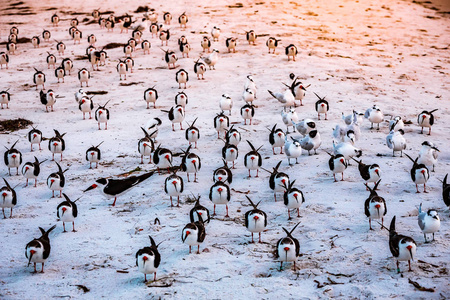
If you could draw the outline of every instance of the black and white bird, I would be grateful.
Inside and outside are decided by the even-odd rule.
[[[147,52],[147,54],[150,54],[151,43],[147,40],[143,40],[141,44],[141,48],[142,48],[144,56]]]
[[[277,47],[278,47],[278,43],[282,40],[277,39],[273,37],[269,37],[267,41],[266,40],[266,45],[268,48],[268,52],[270,55],[271,51],[272,49],[274,54]]]
[[[442,182],[442,192],[443,200],[446,206],[449,207],[450,207],[450,183],[447,183],[448,172],[445,176],[443,181]]]
[[[434,123],[434,117],[433,112],[437,111],[439,109],[435,109],[431,111],[425,111],[427,110],[422,111],[418,116],[418,124],[421,128],[421,134],[423,134],[423,128],[425,127],[429,128],[429,134],[427,135],[431,135],[431,128]]]
[[[52,54],[49,51],[48,53],[47,51],[48,55],[46,59],[48,67],[49,70],[51,65],[52,66],[54,70],[55,68],[56,70],[56,60],[57,62],[56,56]]]
[[[287,55],[288,59],[289,62],[292,57],[292,60],[295,61],[295,58],[298,53],[297,47],[295,45],[291,44],[285,48],[285,54]]]
[[[190,147],[194,142],[194,148],[197,149],[197,143],[200,138],[200,133],[199,129],[195,126],[195,122],[196,122],[198,118],[197,118],[191,123],[193,124],[186,123],[188,124],[188,128],[186,128],[185,133],[185,137],[188,142]]]
[[[182,109],[186,109],[186,107],[189,101],[188,102],[188,97],[186,93],[183,91],[180,92],[179,91],[175,97],[175,105],[180,105],[184,108]]]
[[[53,90],[51,89],[49,89],[45,94],[42,89],[40,92],[40,100],[43,105],[45,105],[46,109],[46,112],[48,112],[48,107],[52,108],[51,109],[51,111],[53,111],[53,107],[56,102],[56,96]]]
[[[172,16],[170,12],[165,12],[163,16],[164,23],[167,25],[170,25],[172,18]]]
[[[185,42],[187,43],[181,43],[179,44],[179,48],[182,54],[183,59],[184,58],[186,54],[187,59],[188,57],[189,59],[189,53],[192,49],[189,43]]]
[[[65,222],[67,222],[72,223],[73,227],[73,228],[72,232],[76,232],[74,225],[74,222],[78,215],[78,210],[77,205],[76,203],[78,199],[74,201],[71,201],[68,196],[64,193],[63,194],[63,195],[66,200],[60,203],[57,207],[57,216],[59,219],[63,224],[63,232],[67,232],[65,229]]]
[[[289,177],[286,173],[278,171],[282,161],[281,161],[275,166],[277,167],[274,167],[272,172],[269,171],[271,175],[270,174],[269,181],[269,186],[272,191],[273,189],[275,203],[277,200],[276,195],[277,191],[279,193],[283,193],[283,195],[286,190],[286,187],[288,187],[290,182]]]
[[[377,164],[373,164],[367,165],[362,162],[362,160],[359,161],[353,158],[353,160],[357,162],[358,164],[358,169],[362,179],[366,181],[366,183],[373,182],[376,186],[376,182],[380,181],[381,175],[381,169],[379,165]],[[377,188],[375,186],[374,190]]]
[[[180,70],[176,72],[176,80],[178,84],[179,82],[179,87],[181,90],[181,85],[184,84],[184,89],[188,88],[187,87],[187,83],[189,79],[188,72],[183,69],[180,69]]]
[[[57,14],[53,14],[51,18],[51,22],[55,28],[56,27],[57,27],[60,20],[59,16]]]
[[[222,111],[214,117],[214,127],[217,132],[217,137],[220,138],[220,133],[225,132],[228,130],[230,122],[228,117],[225,115],[223,111]]]
[[[63,67],[64,66],[59,66],[59,67],[55,69],[55,76],[58,80],[57,83],[59,83],[61,79],[64,84],[64,78],[66,75],[66,73]]]
[[[127,66],[127,67],[131,74],[132,72],[133,74],[134,61],[131,57],[126,57],[124,61]]]
[[[0,52],[0,68],[2,69],[4,64],[6,67],[7,70],[8,68],[9,58],[8,54],[4,52]]]
[[[47,179],[47,185],[52,192],[52,198],[56,197],[55,196],[55,191],[59,191],[60,193],[59,198],[63,197],[62,196],[62,190],[64,189],[65,185],[65,178],[64,173],[69,169],[67,169],[63,171],[60,165],[56,162],[54,163],[56,163],[58,167],[58,171],[50,174]]]
[[[199,220],[195,222],[190,223],[185,226],[182,231],[182,237],[181,235],[182,242],[189,245],[189,253],[191,253],[191,248],[192,246],[196,246],[198,247],[197,252],[197,254],[200,254],[199,247],[204,241],[206,236],[206,233],[204,224],[203,220],[201,216],[198,216]]]
[[[29,179],[34,179],[35,181],[34,187],[38,186],[37,185],[37,177],[39,176],[40,172],[40,165],[47,160],[43,160],[41,163],[35,156],[35,162],[27,162],[23,165],[22,169],[22,173],[23,175],[26,179],[26,185],[24,186],[28,186],[28,183]]]
[[[57,41],[56,49],[57,49],[59,55],[63,56],[66,48],[65,44],[61,41]]]
[[[290,78],[294,80],[291,84],[290,86],[286,85],[292,92],[292,93],[294,96],[295,100],[301,101],[300,102],[300,106],[303,106],[303,100],[306,94],[306,88],[310,86],[311,85],[309,85],[305,87],[301,81],[296,81],[300,79],[299,77],[295,77],[295,75],[291,73]]]
[[[348,165],[348,164],[345,158],[342,154],[338,154],[334,155],[328,152],[325,152],[330,155],[330,158],[328,162],[329,167],[332,172],[333,172],[334,182],[337,182],[336,177],[337,172],[342,174],[341,182],[342,181],[344,181],[343,174],[346,169],[347,169]]]
[[[246,40],[248,41],[249,45],[251,44],[256,45],[256,41],[257,37],[256,32],[255,34],[254,30],[249,30],[251,31],[246,31]]]
[[[40,39],[39,36],[33,36],[31,39],[32,44],[34,48],[39,48],[40,43]]]
[[[252,170],[256,170],[256,176],[254,177],[259,177],[259,169],[262,165],[262,159],[261,155],[258,151],[263,147],[261,146],[256,149],[247,139],[247,142],[249,145],[251,149],[244,157],[244,164],[247,169],[248,169],[249,173],[249,177],[251,177],[251,175],[250,171]]]
[[[199,215],[202,219],[205,219],[204,223],[209,223],[210,219],[210,213],[208,209],[202,205],[200,203],[200,196],[195,197],[194,195],[194,197],[196,201],[194,207],[190,210],[189,214],[190,220],[193,223],[197,221],[199,221]]]
[[[12,214],[13,208],[17,203],[17,195],[15,189],[11,187],[9,183],[3,178],[4,181],[6,185],[1,188],[0,189],[0,195],[1,199],[0,206],[2,209],[3,214],[4,218],[6,218],[5,209],[10,209],[10,218],[12,218]]]
[[[153,161],[154,163],[157,167],[158,174],[161,174],[160,169],[165,168],[169,169],[172,165],[173,156],[171,151],[169,149],[163,148],[158,145],[153,154]]]
[[[275,124],[270,131],[269,136],[269,143],[270,143],[272,147],[273,153],[275,156],[275,148],[280,147],[280,154],[283,154],[283,150],[285,143],[285,139],[286,135],[282,129],[280,128],[276,128],[278,124]]]
[[[143,163],[144,156],[149,156],[149,163],[153,162],[152,161],[151,156],[152,158],[152,154],[155,149],[153,140],[151,138],[151,134],[150,134],[142,127],[141,126],[142,131],[143,131],[145,136],[138,141],[138,151],[141,156],[141,162],[139,163],[143,164],[144,162]]]
[[[82,87],[84,82],[86,85],[87,88],[88,86],[88,82],[90,78],[90,73],[86,68],[82,68],[78,73],[78,78],[80,82],[80,86]]]
[[[300,217],[299,210],[302,205],[305,201],[305,199],[302,191],[294,186],[295,180],[284,185],[285,189],[284,196],[283,194],[284,203],[288,211],[288,220],[291,220],[290,211],[292,209],[297,209],[297,216]]]
[[[9,88],[5,90],[0,92],[0,101],[1,109],[3,109],[3,106],[6,105],[6,108],[9,109],[9,103],[11,99],[10,95],[9,91],[8,93]]]
[[[156,108],[156,102],[158,98],[158,93],[154,86],[152,87],[147,89],[144,93],[144,100],[146,101],[147,105],[147,109],[149,109],[149,104],[152,103],[153,103],[154,108]]]
[[[418,209],[418,224],[424,235],[425,243],[428,243],[426,235],[427,233],[431,233],[433,235],[433,239],[431,241],[435,240],[434,236],[435,232],[439,231],[440,227],[440,219],[438,213],[435,209],[430,209],[426,212],[422,210],[422,203],[421,203]]]
[[[99,146],[104,142],[102,141],[101,143],[96,146],[92,146],[86,150],[86,159],[89,163],[90,165],[89,169],[92,169],[92,163],[96,163],[95,168],[99,167],[98,166],[98,164],[101,159],[101,151],[99,148]]]
[[[157,270],[161,262],[161,256],[158,250],[159,243],[158,246],[150,235],[149,237],[151,245],[149,248],[148,246],[138,250],[136,254],[136,265],[139,271],[144,274],[144,282],[147,282],[147,277],[146,279],[147,274],[154,274],[154,281],[156,280],[156,276]]]
[[[98,130],[101,130],[100,124],[103,123],[105,123],[105,130],[107,130],[107,123],[110,118],[109,108],[108,110],[105,106],[109,103],[109,99],[103,106],[99,105],[95,112],[95,120],[97,121],[98,125]]]
[[[172,131],[175,131],[174,126],[175,123],[179,123],[180,125],[180,130],[183,130],[182,125],[183,120],[184,122],[185,116],[185,112],[183,106],[179,105],[177,105],[173,107],[168,111],[163,110],[163,112],[167,112],[169,120],[172,122]]]
[[[84,192],[94,189],[98,187],[101,194],[103,194],[107,199],[114,198],[114,202],[113,202],[112,206],[115,206],[116,201],[118,197],[128,192],[136,185],[147,179],[153,175],[155,171],[153,171],[137,176],[131,176],[123,179],[103,178],[97,179],[96,182],[83,191]]]
[[[168,29],[162,30],[164,29],[160,29],[159,34],[159,38],[161,41],[161,46],[163,46],[164,42],[166,42],[166,46],[168,46],[168,41],[170,38],[170,30]],[[173,51],[172,53],[174,54]],[[174,66],[175,68],[175,65]]]
[[[370,123],[371,121],[371,125],[370,129],[373,129],[373,123],[378,124],[377,130],[381,129],[380,128],[380,123],[383,122],[384,118],[384,116],[381,110],[377,105],[373,105],[373,107],[366,110],[364,116],[367,120],[368,119]]]
[[[322,98],[315,93],[314,93],[319,99],[320,100],[316,101],[315,106],[316,111],[318,114],[318,120],[320,120],[320,116],[321,114],[325,114],[325,120],[327,120],[327,113],[329,110],[329,105],[328,101],[325,100],[325,97]]]
[[[18,175],[18,169],[19,167],[22,163],[22,153],[18,150],[15,147],[19,140],[17,140],[10,148],[4,147],[7,149],[4,154],[4,162],[5,164],[8,168],[9,175],[11,175],[11,173],[10,169],[12,168],[16,168],[16,175]]]
[[[438,152],[441,152],[440,151],[434,144],[434,143],[427,141],[422,142],[422,146],[418,156],[418,159],[417,163],[426,165],[430,170],[431,168],[433,173],[434,171],[436,163],[437,165],[438,157]]]
[[[229,167],[228,169],[227,163],[224,159],[223,162],[223,166],[219,167],[213,171],[213,182],[221,181],[222,182],[226,182],[229,184],[233,183],[232,182],[232,173],[230,169]]]
[[[119,80],[122,80],[122,76],[124,76],[124,80],[126,80],[126,75],[128,71],[128,65],[124,62],[126,61],[119,60],[119,62],[116,67],[117,71],[119,75]]]
[[[320,147],[321,143],[321,138],[319,132],[316,130],[311,130],[305,137],[300,140],[300,144],[301,148],[306,150],[310,156],[312,150],[314,150],[314,154],[317,154],[317,149]]]
[[[49,30],[45,30],[45,28],[42,33],[42,36],[45,42],[48,42],[51,37],[51,34]]]
[[[316,130],[316,124],[313,120],[309,119],[305,119],[299,122],[292,121],[293,125],[295,130],[293,131],[297,130],[301,135],[306,136],[310,131],[315,130]]]
[[[208,53],[210,52],[211,42],[209,38],[210,37],[204,36],[203,37],[200,44],[203,49],[203,53],[207,51]]]
[[[292,236],[292,232],[297,228],[300,223],[299,223],[290,231],[289,231],[283,227],[281,228],[286,232],[287,236],[278,240],[277,245],[277,249],[276,256],[280,261],[280,272],[282,269],[283,262],[293,262],[295,271],[296,267],[296,262],[297,258],[300,254],[300,244],[298,240]]]
[[[252,104],[245,104],[245,105],[241,107],[240,112],[241,115],[244,120],[244,125],[247,125],[247,120],[249,120],[249,125],[252,125],[252,120],[254,116],[255,112],[255,106]]]
[[[153,118],[149,120],[148,120],[145,126],[146,131],[151,133],[150,137],[152,138],[154,142],[156,142],[156,138],[158,134],[159,130],[159,127],[162,123],[161,119],[157,118]]]
[[[416,253],[417,245],[415,241],[411,238],[403,235],[397,234],[395,227],[396,216],[394,216],[391,222],[389,232],[389,247],[392,254],[397,260],[397,272],[400,274],[399,261],[408,261],[409,271],[412,271],[410,262],[414,257]]]
[[[187,178],[189,183],[190,181],[189,174],[194,172],[194,182],[197,182],[197,174],[201,168],[201,161],[200,157],[196,154],[190,152],[191,146],[188,146],[187,150],[183,152],[182,158],[181,167],[182,170],[187,173]]]
[[[238,152],[238,148],[236,145],[225,142],[225,144],[223,148],[222,149],[222,157],[226,165],[228,162],[232,162],[232,167],[234,170],[235,166],[235,161],[238,157],[239,151]]]
[[[34,73],[33,77],[33,81],[36,86],[36,90],[38,90],[38,86],[40,86],[41,85],[43,90],[45,90],[45,86],[46,78],[45,74],[41,71],[34,68],[36,72]]]
[[[261,232],[262,232],[266,229],[267,225],[267,214],[263,211],[257,208],[261,201],[255,204],[252,201],[247,195],[246,197],[249,201],[253,209],[246,212],[244,216],[245,220],[245,226],[247,230],[251,232],[252,239],[251,243],[254,243],[253,234],[258,232],[259,236],[259,243],[261,243]]]
[[[61,64],[62,64],[63,67],[65,71],[69,73],[69,75],[71,75],[71,71],[73,68],[73,63],[71,59],[69,58],[64,58]]]
[[[395,156],[395,152],[401,151],[401,158],[403,154],[403,150],[405,150],[407,145],[406,143],[406,139],[404,137],[404,133],[403,129],[396,130],[398,131],[391,130],[389,134],[387,135],[386,140],[386,141],[388,148],[392,149],[393,153],[394,158]]]
[[[153,39],[155,36],[159,37],[158,33],[160,30],[160,28],[162,28],[159,24],[155,23],[151,23],[149,27],[149,31],[151,32],[152,36]],[[163,40],[162,42],[161,46],[163,44]]]
[[[175,69],[176,68],[175,63],[176,63],[178,59],[177,55],[173,51],[161,49],[164,51],[164,60],[165,60],[167,65],[169,69]],[[171,64],[174,67],[172,68],[170,67]]]
[[[180,195],[183,193],[184,189],[184,183],[182,177],[178,176],[175,172],[169,176],[165,179],[164,188],[165,194],[169,195],[171,203],[171,207],[173,207],[173,197],[177,197],[177,207],[179,207],[180,201],[179,203],[180,197]]]
[[[188,17],[184,11],[178,18],[178,21],[180,25],[180,28],[182,28],[186,29],[186,25],[188,21]]]
[[[418,184],[423,184],[424,186],[424,193],[427,193],[426,188],[426,184],[430,176],[428,168],[423,164],[419,164],[418,161],[417,163],[418,159],[417,157],[414,161],[409,155],[405,154],[413,163],[413,165],[410,172],[411,178],[415,184],[416,186],[416,193],[420,193],[418,189]]]
[[[296,139],[291,136],[291,140],[288,139],[287,134],[285,137],[285,141],[284,148],[286,156],[288,160],[288,164],[291,165],[290,160],[290,159],[294,159],[296,160],[296,164],[298,164],[298,157],[300,157],[302,153],[302,148],[299,140]]]
[[[199,59],[195,62],[194,67],[194,72],[197,76],[197,79],[200,80],[204,80],[204,74],[206,71],[206,66],[204,62]]]
[[[94,107],[94,104],[92,100],[92,97],[85,96],[84,98],[83,96],[79,102],[79,109],[83,114],[83,120],[85,120],[85,114],[88,113],[89,113],[89,119],[93,119],[92,118],[91,114]]]
[[[37,273],[36,267],[36,263],[42,263],[41,273],[44,273],[44,265],[48,258],[50,254],[51,248],[49,237],[49,233],[57,226],[55,225],[48,230],[46,232],[43,228],[39,227],[39,229],[41,232],[41,236],[36,239],[36,238],[31,241],[26,245],[25,250],[25,255],[28,260],[28,267],[32,261],[34,264],[34,273]]]
[[[90,34],[87,38],[87,40],[89,44],[90,45],[95,46],[95,44],[97,41],[97,39],[95,35],[94,34]]]
[[[228,50],[228,53],[232,53],[230,52],[236,53],[237,39],[238,38],[232,37],[226,39],[225,44]]]
[[[376,191],[377,187],[381,180],[379,180],[375,185],[374,189],[370,188],[366,182],[365,185],[370,192],[369,197],[365,200],[364,207],[365,215],[369,218],[369,222],[370,230],[373,230],[371,226],[371,221],[374,219],[381,219],[382,223],[380,228],[383,228],[384,216],[386,215],[387,211],[386,203],[384,198],[379,196]]]
[[[229,217],[228,210],[228,204],[230,200],[231,195],[230,194],[230,189],[228,185],[221,181],[216,181],[213,186],[211,186],[209,194],[209,199],[213,202],[214,206],[213,215],[214,217],[216,215],[215,211],[216,205],[226,205],[226,213],[225,217]]]
[[[131,44],[129,43],[125,45],[124,44],[123,50],[123,54],[124,52],[125,57],[132,57],[132,54],[135,48],[135,42],[133,38],[133,42]]]
[[[49,149],[52,154],[52,161],[54,161],[54,155],[56,154],[60,154],[61,156],[61,162],[63,158],[63,152],[65,149],[65,142],[64,138],[63,138],[66,133],[65,133],[61,135],[58,130],[54,129],[55,135],[55,136],[49,139],[48,149]]]
[[[226,131],[226,133],[225,137],[226,143],[231,144],[236,146],[240,143],[241,139],[241,135],[238,129],[234,128],[234,125],[232,125],[229,130]]]
[[[356,136],[355,132],[351,129],[349,128],[353,128],[351,126],[347,126],[345,127],[338,124],[333,129],[333,136],[337,141],[342,142],[347,142],[353,145],[354,145],[357,139]]]
[[[16,50],[17,50],[17,44],[11,41],[9,41],[8,43],[7,41],[6,48],[7,50],[9,55],[14,55]],[[6,59],[6,56],[5,57]]]

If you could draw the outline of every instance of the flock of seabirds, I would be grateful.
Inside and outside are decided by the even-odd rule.
[[[387,212],[386,200],[376,193],[382,176],[380,166],[376,164],[368,165],[357,159],[363,154],[355,145],[361,135],[360,127],[364,118],[379,127],[385,118],[380,108],[374,104],[363,113],[355,111],[349,115],[341,114],[344,123],[335,127],[333,133],[333,153],[329,153],[329,168],[335,178],[340,173],[343,182],[345,171],[352,160],[356,161],[361,177],[370,193],[363,207],[372,231],[372,220],[382,220],[381,226],[389,230],[389,247],[397,262],[397,269],[400,273],[399,261],[408,261],[410,272],[417,246],[415,241],[409,237],[396,232],[394,215],[389,228],[384,227],[383,220]],[[200,130],[195,125],[196,120],[185,129],[185,137],[190,146],[181,154],[182,160],[180,167],[173,165],[173,158],[176,154],[156,143],[158,128],[163,122],[158,118],[153,118],[143,129],[144,137],[138,141],[138,150],[143,164],[145,156],[156,165],[156,169],[142,175],[124,178],[100,178],[84,192],[97,188],[108,198],[114,198],[113,207],[117,198],[156,173],[169,175],[165,180],[164,191],[169,196],[173,207],[173,198],[177,198],[177,206],[184,189],[184,179],[176,172],[186,172],[188,182],[193,173],[195,182],[201,166],[201,158],[191,150],[200,138]],[[300,120],[295,109],[298,104],[302,106],[307,87],[295,75],[291,74],[292,83],[282,92],[267,92],[282,104],[281,118],[286,127],[286,131],[276,125],[269,130],[268,139],[275,155],[275,150],[286,155],[289,165],[301,156],[303,150],[316,153],[322,142],[314,120],[310,119]],[[98,9],[91,14],[101,27],[109,31],[118,26],[121,32],[132,31],[132,36],[123,48],[125,58],[117,63],[117,71],[121,81],[133,69],[136,52],[149,53],[152,43],[142,38],[149,33],[167,46],[171,35],[167,25],[171,24],[173,16],[168,12],[163,13],[163,23],[157,23],[158,15],[153,11],[144,14],[142,19],[133,20],[129,15],[118,17],[113,16],[103,17]],[[225,205],[228,218],[228,203],[230,199],[230,186],[239,150],[237,146],[241,141],[241,133],[230,122],[227,112],[231,115],[233,100],[225,93],[219,102],[221,112],[215,117],[213,122],[218,138],[224,137],[225,144],[222,149],[223,166],[214,170],[213,177],[214,183],[209,192],[209,198],[214,205],[213,216],[217,205]],[[404,123],[400,116],[390,119],[386,143],[393,153],[405,154],[411,161],[411,178],[419,194],[419,185],[423,185],[423,192],[427,193],[426,184],[438,160],[438,148],[428,140],[423,142],[418,157],[414,159],[405,153]],[[281,195],[291,220],[291,210],[299,210],[305,199],[301,190],[295,186],[295,180],[290,181],[288,174],[279,170],[281,160],[270,173],[269,186],[277,201],[277,193]],[[182,229],[181,240],[190,247],[197,246],[197,254],[206,237],[206,224],[210,222],[210,211],[200,203],[200,197],[196,197],[196,202],[190,213],[190,222]],[[64,171],[56,161],[59,170],[47,176],[47,184],[54,198],[55,191],[65,198],[57,207],[57,216],[62,222],[65,233],[65,223],[71,223],[75,232],[74,222],[78,214],[77,203],[62,192],[65,185]],[[27,182],[32,179],[36,188],[42,162],[38,160],[22,164],[22,153],[15,148],[16,142],[4,152],[4,161],[11,176],[11,169],[16,169],[17,176],[20,169]],[[41,273],[51,250],[49,235],[56,225],[47,230],[39,227],[42,235],[26,244],[25,255],[29,264],[34,262],[34,273],[38,262],[42,265]],[[201,57],[195,62],[194,71],[200,81],[207,69],[214,69],[219,57],[219,51],[211,48],[211,41],[219,41],[220,28],[213,26],[210,37],[205,35],[201,42],[202,50],[210,54]],[[158,245],[150,235],[150,245],[136,252],[136,265],[147,281],[147,274],[154,274],[154,280],[161,261]],[[279,239],[276,245],[276,252],[282,268],[283,262],[293,262],[294,266],[300,251],[299,241],[292,235],[299,223],[290,230],[282,228],[287,235]],[[80,88],[74,95],[84,119],[86,113],[94,113],[99,130],[103,124],[106,131],[109,118],[108,103],[101,105],[94,111],[94,101]],[[54,129],[55,137],[45,139],[40,130],[34,127],[27,134],[32,149],[38,146],[41,151],[41,142],[48,139],[48,147],[53,161],[58,153],[62,162],[65,149],[64,135]],[[257,232],[261,243],[261,234],[267,227],[267,214],[246,195],[253,208],[245,213],[245,225],[252,235]],[[245,124],[251,124],[255,113],[256,85],[250,74],[245,81],[242,99],[246,104],[239,110]],[[423,210],[419,206],[418,224],[427,243],[427,234],[433,234],[440,229],[440,217],[435,209]],[[41,71],[36,69],[33,79],[37,91],[40,86],[40,99],[47,111],[52,110],[58,95],[52,90],[45,91],[46,75]],[[173,131],[179,122],[181,131],[188,97],[184,91],[175,96],[175,105],[167,112]],[[57,67],[57,56],[48,52],[47,60],[48,68],[53,68],[58,82],[73,71],[73,61],[66,56]],[[92,34],[87,37],[88,46],[86,53],[94,71],[108,59],[106,51],[95,48],[96,36]],[[252,170],[257,178],[262,165],[262,158],[257,147],[247,140],[251,150],[243,158],[250,178]],[[10,218],[17,201],[17,193],[4,177],[5,186],[0,189],[1,198],[0,205],[6,219],[5,209],[10,209]],[[12,26],[5,51],[0,53],[0,66],[8,68],[9,58],[16,51],[20,28]],[[418,114],[417,122],[422,134],[425,127],[430,135],[436,109],[429,111],[425,110]],[[101,159],[100,145],[90,147],[86,152],[86,160],[96,168]],[[319,121],[322,115],[327,119],[329,105],[325,98],[313,93],[318,97],[315,107]],[[75,43],[81,43],[83,35],[78,28],[79,21],[75,18],[70,21],[69,33]],[[159,92],[153,87],[144,91],[144,100],[155,107]],[[178,38],[179,50],[183,57],[188,57],[191,47],[185,35]],[[169,69],[176,68],[177,54],[170,50],[162,50]],[[39,47],[41,40],[50,41],[52,32],[44,30],[41,36],[32,36],[31,41],[35,48]],[[85,67],[77,72],[81,87],[89,85],[90,71]],[[188,71],[181,69],[176,72],[176,82],[185,88],[189,78]],[[450,186],[447,182],[447,174],[443,180],[442,196],[446,205],[450,207]],[[269,53],[275,53],[280,41],[272,36],[265,42]],[[9,108],[10,94],[7,90],[0,92],[1,109]],[[288,60],[295,60],[297,53],[296,45],[291,44],[284,49]],[[229,52],[236,52],[236,38],[226,38],[226,46]],[[245,33],[248,44],[255,44],[258,35],[252,30]],[[188,14],[184,13],[178,17],[179,26],[185,29],[188,22]],[[63,58],[66,47],[63,41],[56,41],[58,54]],[[299,140],[288,134],[290,128],[304,137]],[[60,19],[55,13],[51,18],[52,26],[58,26]]]

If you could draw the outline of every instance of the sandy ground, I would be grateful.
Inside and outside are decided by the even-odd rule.
[[[61,165],[66,171],[67,184],[64,191],[72,200],[77,199],[80,213],[76,221],[77,232],[62,233],[62,224],[56,219],[56,207],[62,199],[52,197],[46,183],[47,176],[57,170],[56,163],[48,161],[43,164],[37,187],[24,187],[24,176],[9,176],[6,166],[2,165],[0,172],[16,188],[18,200],[13,219],[1,219],[0,273],[1,299],[32,299],[42,295],[54,298],[236,298],[335,298],[449,298],[449,212],[442,200],[442,179],[450,169],[449,142],[449,19],[443,14],[406,1],[363,0],[359,1],[244,2],[235,4],[218,1],[209,3],[173,1],[172,5],[152,2],[161,23],[164,10],[174,15],[169,46],[164,46],[146,30],[143,37],[152,43],[150,55],[144,55],[140,49],[134,55],[135,69],[121,82],[115,68],[123,53],[121,48],[109,49],[107,65],[93,72],[86,91],[108,91],[93,98],[95,105],[108,102],[111,118],[107,130],[98,130],[95,120],[83,120],[73,96],[80,86],[75,72],[59,84],[46,63],[47,51],[56,54],[54,38],[67,44],[66,56],[74,59],[74,69],[92,68],[84,56],[89,33],[97,35],[97,49],[111,42],[126,43],[132,33],[109,32],[90,22],[92,9],[142,17],[142,13],[133,13],[139,4],[135,1],[82,1],[76,6],[70,1],[47,1],[40,6],[33,1],[7,1],[1,9],[0,40],[5,42],[13,23],[19,27],[21,37],[39,36],[44,28],[52,32],[52,40],[34,49],[30,43],[20,44],[16,54],[10,56],[9,70],[2,68],[0,90],[10,88],[11,108],[0,110],[0,120],[22,117],[30,120],[49,138],[55,129],[65,134],[67,146]],[[98,178],[117,175],[139,167],[146,171],[153,169],[154,165],[141,165],[136,143],[143,135],[140,128],[151,118],[160,117],[163,121],[156,141],[176,153],[187,147],[183,131],[172,132],[165,110],[170,109],[179,90],[174,73],[181,68],[187,69],[190,78],[186,92],[189,98],[185,121],[191,122],[196,118],[202,134],[196,153],[203,159],[198,183],[186,182],[180,208],[170,208],[168,196],[163,191],[165,175],[152,177],[118,199],[115,208],[96,191],[82,192]],[[332,151],[332,128],[341,122],[341,113],[349,114],[353,109],[363,111],[376,103],[386,115],[380,130],[370,130],[368,120],[361,125],[362,137],[356,144],[363,152],[362,161],[381,165],[382,179],[379,193],[387,201],[386,225],[396,214],[398,231],[415,239],[419,247],[410,273],[405,262],[401,263],[402,274],[397,274],[395,263],[388,246],[388,233],[376,224],[371,232],[362,204],[369,195],[354,163],[345,171],[345,182],[334,183],[325,151]],[[208,195],[214,169],[221,165],[221,142],[212,126],[214,117],[219,111],[219,99],[225,92],[233,98],[234,106],[230,119],[244,136],[231,187],[230,218],[224,218],[225,208],[218,205],[217,214],[206,227],[207,235],[200,255],[188,254],[188,247],[181,242],[181,230],[189,221],[188,213],[193,205],[187,198],[192,193],[200,195],[203,204],[212,210]],[[316,121],[323,141],[317,155],[302,154],[297,165],[289,166],[284,155],[273,155],[268,139],[268,129],[276,123],[282,127],[281,106],[266,90],[283,91],[291,73],[297,74],[308,87],[303,107],[296,107],[300,119],[311,118]],[[397,115],[412,123],[406,125],[407,153],[416,158],[423,141],[432,141],[441,151],[438,164],[427,185],[429,194],[417,194],[409,173],[412,163],[405,157],[393,157],[385,144],[389,117]],[[266,172],[261,171],[259,178],[249,177],[243,162],[244,154],[250,150],[245,140],[262,147],[263,167],[269,170],[282,160],[281,167],[304,193],[306,200],[298,216],[289,221],[284,203],[274,201]],[[38,227],[50,228],[54,223],[58,226],[50,235],[52,249],[44,274],[31,274],[24,253],[25,244],[39,235]],[[204,80],[197,80],[193,70],[194,61],[201,55],[200,39],[209,33],[214,25],[222,29],[220,41],[212,44],[221,54],[215,70],[207,71]],[[156,281],[145,284],[135,265],[135,251],[149,244],[148,235],[162,243],[159,248],[162,258]],[[301,246],[296,271],[290,262],[281,272],[274,254],[276,242],[285,235],[281,227],[291,228],[300,222],[294,234]],[[250,244],[250,234],[245,228],[243,215],[250,208],[245,193],[267,213],[269,220],[262,243]],[[417,207],[422,202],[424,209],[436,208],[441,216],[441,229],[433,243],[426,244],[417,223]],[[258,87],[254,125],[244,125],[239,112],[245,77],[252,74]],[[31,152],[26,137],[29,128],[0,135],[1,144],[9,147],[17,140],[24,161],[52,159],[45,142],[42,151]],[[46,89],[52,89],[60,96],[52,113],[46,113],[33,83],[34,66],[47,74]],[[421,135],[416,122],[419,111],[437,109],[432,136]],[[102,142],[103,158],[98,169],[90,169],[84,157],[86,149]],[[317,121],[314,104],[317,99],[313,92],[326,97],[330,104],[328,120]],[[68,33],[69,20],[78,17],[83,37],[81,45],[74,45]],[[147,109],[142,93],[154,84],[159,93],[156,109]],[[179,58],[176,70],[169,70],[163,60],[163,52],[158,48],[175,50]],[[189,58],[182,58],[176,42],[184,34],[193,48]],[[283,40],[276,54],[268,54],[265,42],[269,35]],[[291,43],[297,45],[299,53],[295,62],[287,60],[283,48]],[[238,37],[237,53],[228,54],[225,45],[225,37]],[[245,31],[252,29],[259,35],[255,47],[245,42]],[[182,31],[175,20],[185,10],[189,18],[187,29]],[[51,27],[50,18],[54,12],[62,18],[58,27]],[[408,280],[414,281],[435,292],[418,291]]]

